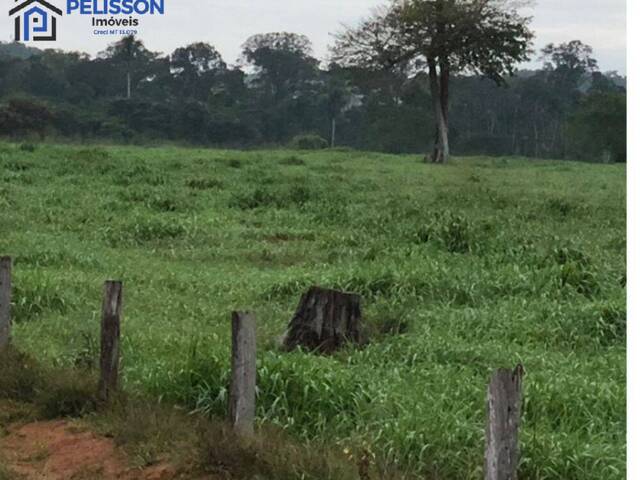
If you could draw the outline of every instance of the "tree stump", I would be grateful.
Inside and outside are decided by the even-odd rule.
[[[338,350],[347,343],[360,343],[363,337],[361,330],[361,300],[359,295],[353,294],[317,287],[312,287],[307,293],[302,296],[294,316],[289,324],[287,333],[284,340],[284,348],[290,351],[298,347],[327,354]]]

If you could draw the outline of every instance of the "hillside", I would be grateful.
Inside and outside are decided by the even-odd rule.
[[[224,415],[229,363],[229,315],[235,309],[253,309],[259,319],[259,417],[299,438],[337,445],[341,449],[372,451],[378,460],[438,478],[480,478],[482,469],[485,387],[492,369],[522,362],[526,368],[521,478],[600,480],[625,476],[626,179],[624,166],[502,158],[456,158],[449,166],[424,165],[417,156],[398,156],[346,151],[241,151],[167,148],[36,146],[1,143],[0,152],[0,253],[15,257],[14,344],[45,364],[92,369],[97,355],[102,281],[115,277],[125,282],[122,358],[126,390],[168,400],[206,414]],[[301,294],[314,283],[361,293],[370,336],[370,345],[328,357],[279,352],[276,340],[284,331]]]

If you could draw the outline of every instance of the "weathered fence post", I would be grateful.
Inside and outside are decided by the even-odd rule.
[[[254,314],[242,312],[232,312],[232,348],[231,371],[231,381],[229,399],[229,416],[234,429],[244,435],[252,435],[255,411],[256,365],[256,322]]]
[[[522,381],[524,369],[520,364],[514,371],[506,369],[499,369],[493,374],[488,388],[487,399],[486,445],[485,456],[485,480],[517,480],[517,471],[519,459],[518,438],[518,432],[520,421],[522,398]]]
[[[11,299],[11,277],[12,261],[11,257],[2,257],[0,260],[0,349],[6,348],[9,344],[11,332],[11,313],[10,309]]]
[[[109,399],[110,394],[118,388],[119,347],[120,331],[120,326],[122,311],[122,305],[123,287],[122,282],[112,281],[106,281],[104,287],[104,296],[102,310],[101,335],[100,376],[98,391],[98,397],[105,402]]]

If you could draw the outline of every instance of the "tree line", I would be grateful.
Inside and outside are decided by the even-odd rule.
[[[82,140],[107,139],[119,142],[151,142],[159,140],[202,145],[242,147],[297,144],[316,147],[332,145],[387,152],[430,153],[433,160],[443,160],[445,132],[453,154],[518,155],[545,158],[573,158],[594,161],[626,161],[626,79],[613,72],[601,73],[590,47],[579,41],[547,46],[537,54],[544,65],[538,70],[516,70],[516,65],[531,54],[525,19],[491,11],[474,14],[488,16],[468,22],[466,36],[451,30],[456,15],[468,15],[460,11],[426,12],[416,8],[408,13],[389,9],[338,35],[329,61],[324,63],[314,57],[311,43],[305,35],[284,32],[253,35],[243,44],[241,56],[234,65],[227,63],[213,45],[201,42],[180,47],[167,56],[148,50],[140,38],[124,37],[93,58],[84,53],[33,49],[18,43],[0,43],[0,136],[56,136]],[[442,0],[414,0],[413,5],[437,6]],[[421,31],[425,18],[443,20]],[[382,35],[388,36],[385,48],[376,50]],[[492,38],[497,44],[482,43],[484,38]]]

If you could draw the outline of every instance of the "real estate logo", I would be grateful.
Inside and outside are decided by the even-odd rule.
[[[57,38],[57,25],[58,19],[62,14],[62,10],[44,0],[15,0],[17,4],[9,12],[10,17],[14,19],[15,41],[55,41]]]
[[[15,34],[15,41],[27,42],[52,41],[58,40],[58,25],[64,11],[52,3],[60,2],[65,4],[66,15],[71,16],[76,15],[90,17],[93,35],[137,35],[142,17],[155,16],[163,16],[165,12],[165,0],[64,0],[14,0],[15,4],[9,11],[9,15],[13,22]]]

